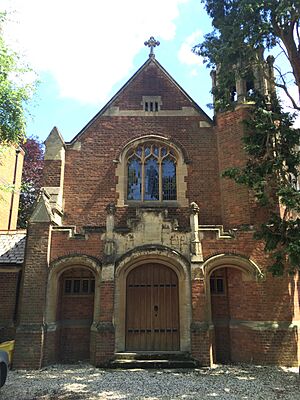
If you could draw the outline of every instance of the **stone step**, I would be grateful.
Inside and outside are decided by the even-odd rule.
[[[186,352],[174,351],[170,352],[162,351],[144,351],[142,352],[121,352],[115,353],[115,360],[123,360],[121,359],[130,360],[150,360],[154,359],[158,360],[162,359],[163,360],[191,360],[191,356],[190,353]]]
[[[164,368],[169,369],[194,368],[198,366],[198,364],[195,360],[191,358],[190,354],[186,352],[121,352],[115,354],[115,358],[109,365],[110,368],[135,369],[159,369]]]
[[[198,366],[197,362],[194,360],[172,360],[162,359],[132,360],[121,359],[112,361],[109,365],[110,368],[131,369],[188,369],[192,369]]]

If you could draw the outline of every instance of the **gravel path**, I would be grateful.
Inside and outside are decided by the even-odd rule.
[[[106,399],[112,400],[117,399],[210,399],[227,400],[241,399],[284,400],[282,399],[300,400],[300,380],[297,368],[289,368],[250,366],[218,366],[212,369],[178,370],[109,370],[99,369],[83,364],[76,365],[56,365],[37,371],[26,371],[22,370],[10,371],[6,385],[0,391],[0,400],[75,400],[87,399],[91,400]]]

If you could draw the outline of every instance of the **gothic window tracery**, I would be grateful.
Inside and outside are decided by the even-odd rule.
[[[166,145],[153,142],[146,142],[130,150],[127,159],[127,201],[139,201],[143,202],[152,201],[168,201],[177,200],[176,167],[177,160],[173,149]]]

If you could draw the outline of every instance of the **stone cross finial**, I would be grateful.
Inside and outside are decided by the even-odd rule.
[[[153,49],[155,49],[153,48],[160,45],[160,42],[156,40],[155,40],[153,36],[151,36],[149,40],[144,42],[144,45],[150,48],[149,58],[150,57],[155,57]]]

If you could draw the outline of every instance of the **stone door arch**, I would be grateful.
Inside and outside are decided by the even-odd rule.
[[[144,265],[158,264],[163,271],[165,266],[167,271],[172,270],[171,275],[177,279],[178,285],[178,344],[177,348],[179,351],[190,352],[191,348],[190,328],[191,324],[191,291],[190,268],[189,263],[181,256],[174,251],[166,247],[160,246],[158,248],[143,246],[143,248],[138,248],[130,252],[122,257],[117,264],[115,276],[116,290],[115,289],[114,319],[116,336],[115,337],[115,352],[121,352],[126,351],[126,292],[127,278],[134,269]]]
[[[90,359],[91,335],[91,331],[95,325],[99,322],[100,308],[100,296],[101,266],[94,258],[83,255],[81,256],[69,256],[53,261],[50,266],[47,288],[47,296],[45,320],[47,332],[47,362],[68,361],[75,361],[85,359]],[[70,328],[73,324],[73,333],[69,332],[69,339],[68,334],[63,337],[63,330]],[[66,342],[70,349],[63,349]],[[75,350],[77,341],[80,346]],[[84,338],[80,337],[83,331]],[[78,312],[75,316],[76,309]]]
[[[250,260],[240,256],[222,255],[212,257],[203,264],[206,292],[207,316],[214,333],[212,345],[214,362],[223,363],[242,361],[244,356],[245,348],[243,348],[243,325],[248,323],[248,319],[253,317],[253,294],[257,288],[258,280],[262,278],[262,273],[258,266]]]

